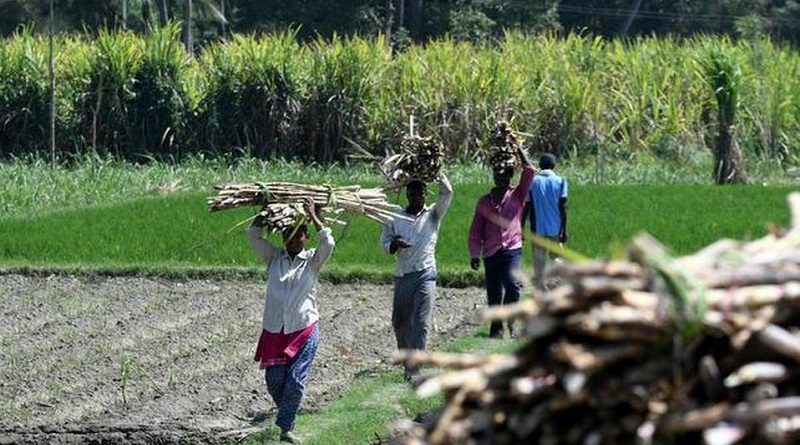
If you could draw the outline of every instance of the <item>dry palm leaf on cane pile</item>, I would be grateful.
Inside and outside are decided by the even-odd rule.
[[[426,183],[436,181],[443,167],[444,149],[443,144],[438,140],[431,137],[423,137],[412,135],[403,138],[400,147],[400,153],[393,154],[386,157],[382,163],[381,168],[387,180],[389,190],[403,187],[412,180],[418,180]]]
[[[490,135],[489,146],[487,154],[490,167],[494,170],[514,169],[519,164],[518,153],[518,149],[520,146],[520,141],[508,122],[504,121],[498,121],[493,128]]]
[[[800,202],[800,193],[790,193],[791,229],[751,241],[720,240],[686,257],[673,257],[652,237],[642,234],[633,239],[627,259],[566,264],[553,267],[552,273],[563,278],[563,284],[541,295],[537,301],[526,300],[515,305],[491,308],[481,313],[484,320],[524,319],[526,341],[513,355],[461,356],[405,352],[397,359],[408,364],[457,368],[440,374],[426,375],[416,390],[421,396],[443,391],[447,397],[441,411],[426,425],[407,424],[401,442],[440,444],[787,444],[800,443]]]
[[[267,226],[269,230],[280,231],[295,224],[305,217],[301,199],[309,196],[320,209],[320,216],[329,225],[336,222],[343,212],[360,215],[381,224],[400,216],[393,213],[393,206],[387,202],[385,193],[381,189],[373,188],[366,189],[359,186],[332,187],[321,185],[312,185],[278,182],[253,182],[228,184],[214,187],[218,192],[217,196],[208,199],[207,204],[211,212],[241,207],[252,206],[263,208],[260,213],[267,217]]]

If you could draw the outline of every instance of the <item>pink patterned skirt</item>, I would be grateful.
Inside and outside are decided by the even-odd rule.
[[[271,333],[263,328],[256,349],[254,360],[260,363],[260,369],[265,369],[271,366],[290,364],[296,355],[301,349],[313,331],[317,323],[316,321],[303,329],[289,334],[279,333]]]

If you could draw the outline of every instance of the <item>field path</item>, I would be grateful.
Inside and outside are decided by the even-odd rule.
[[[252,358],[259,331],[264,285],[262,281],[171,280],[155,278],[121,277],[23,276],[10,274],[0,276],[0,443],[61,444],[123,440],[127,443],[215,443],[223,432],[272,423],[272,406],[265,389],[262,372]],[[395,349],[390,323],[391,287],[366,284],[334,285],[322,282],[317,290],[321,316],[321,342],[302,409],[319,410],[340,396],[358,375],[378,374],[394,368],[388,361]],[[481,288],[453,289],[439,288],[434,314],[437,330],[432,337],[432,346],[470,332],[473,308],[485,300]]]

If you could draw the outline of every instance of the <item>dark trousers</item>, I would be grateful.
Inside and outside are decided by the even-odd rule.
[[[485,282],[488,305],[491,306],[515,303],[519,301],[522,284],[520,277],[521,270],[522,248],[510,250],[502,250],[484,259],[485,275]],[[490,327],[490,337],[503,336],[503,326],[501,321],[493,321]],[[508,321],[508,328],[511,332],[513,328],[513,321]]]
[[[278,408],[276,423],[284,432],[292,430],[305,390],[306,384],[317,349],[319,338],[319,325],[317,325],[301,350],[290,364],[271,366],[266,369],[265,376],[268,390]]]

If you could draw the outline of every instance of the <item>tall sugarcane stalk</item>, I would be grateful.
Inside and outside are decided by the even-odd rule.
[[[706,67],[706,78],[713,91],[717,103],[718,131],[715,142],[714,150],[715,166],[714,175],[716,184],[741,183],[747,180],[744,168],[741,151],[734,136],[734,131],[739,103],[739,90],[741,86],[741,72],[731,59],[719,52],[713,52]]]

